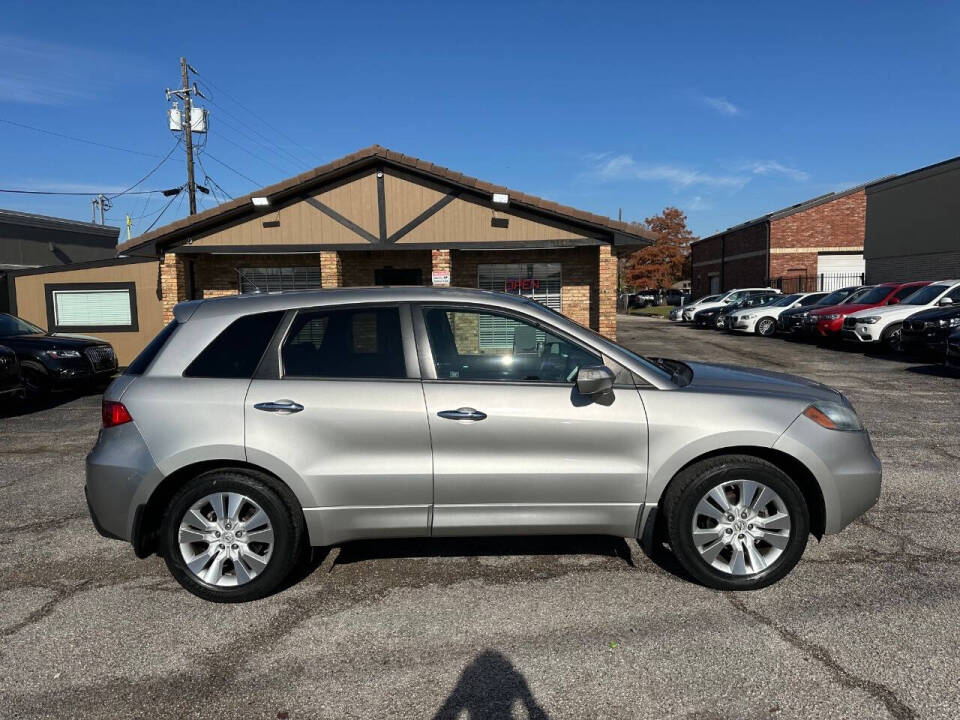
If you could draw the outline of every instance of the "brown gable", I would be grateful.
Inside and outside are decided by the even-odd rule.
[[[448,185],[458,186],[480,194],[504,193],[510,195],[510,206],[550,214],[561,220],[580,223],[624,236],[628,243],[644,244],[654,239],[652,235],[631,225],[485,182],[425,161],[374,145],[262,189],[234,199],[198,214],[181,219],[119,245],[118,252],[128,254],[145,251],[156,253],[165,247],[183,242],[192,234],[213,231],[219,225],[253,213],[251,198],[265,196],[277,204],[294,197],[312,187],[356,171],[365,166],[383,162],[415,174],[419,174]]]

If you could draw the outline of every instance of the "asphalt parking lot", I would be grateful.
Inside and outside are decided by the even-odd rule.
[[[960,706],[960,432],[960,377],[935,367],[773,339],[732,336],[633,317],[620,320],[620,340],[650,355],[744,364],[805,375],[841,388],[860,411],[885,466],[880,504],[843,533],[811,544],[796,570],[778,585],[750,594],[722,594],[690,583],[621,538],[561,537],[359,543],[321,554],[303,580],[278,595],[249,605],[208,604],[179,589],[158,557],[137,561],[127,545],[99,538],[89,521],[83,498],[83,457],[93,442],[99,422],[99,395],[82,397],[30,413],[0,419],[0,716],[31,718],[231,717],[236,718],[563,718],[636,717],[663,718],[956,717]]]

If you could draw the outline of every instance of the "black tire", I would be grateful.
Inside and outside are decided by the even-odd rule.
[[[721,590],[754,590],[773,584],[788,574],[802,556],[808,539],[810,526],[809,513],[803,495],[793,480],[773,464],[759,458],[747,455],[726,455],[711,458],[695,463],[681,471],[668,486],[662,502],[671,549],[683,568],[696,580],[709,587]],[[722,482],[737,479],[753,480],[761,482],[777,493],[786,505],[791,524],[789,540],[781,555],[767,568],[759,572],[740,576],[726,573],[712,566],[701,557],[694,543],[691,530],[696,506],[708,492]]]
[[[172,575],[187,591],[208,601],[228,603],[246,602],[263,598],[281,588],[308,548],[303,512],[290,491],[285,492],[273,478],[247,469],[223,469],[206,472],[187,482],[172,498],[164,515],[161,526],[161,552]],[[219,491],[242,493],[258,504],[268,516],[274,533],[274,544],[266,568],[246,583],[233,587],[213,585],[203,581],[188,568],[179,547],[179,529],[181,520],[194,503],[206,496]]]
[[[21,376],[27,396],[35,398],[43,398],[50,394],[52,387],[52,381],[46,370],[41,366],[31,362],[27,363],[21,364]]]
[[[902,324],[897,323],[886,328],[881,338],[881,342],[887,350],[898,353],[903,351],[901,340]]]
[[[755,327],[757,335],[758,334],[765,337],[773,336],[776,331],[776,321],[770,317],[763,317],[758,320]]]

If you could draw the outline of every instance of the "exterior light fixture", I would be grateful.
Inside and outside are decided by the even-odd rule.
[[[493,193],[492,198],[493,204],[498,205],[508,205],[509,201],[509,195],[502,193]]]
[[[271,204],[269,198],[265,197],[251,197],[252,204],[256,207],[267,207]]]

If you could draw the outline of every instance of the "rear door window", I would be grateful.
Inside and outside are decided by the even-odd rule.
[[[279,311],[247,315],[237,319],[217,336],[193,361],[184,372],[184,377],[191,377],[248,379],[252,377],[284,313]]]
[[[399,311],[397,307],[364,308],[345,310],[315,310],[301,311],[295,319],[282,346],[283,377],[324,378],[407,378]]]

